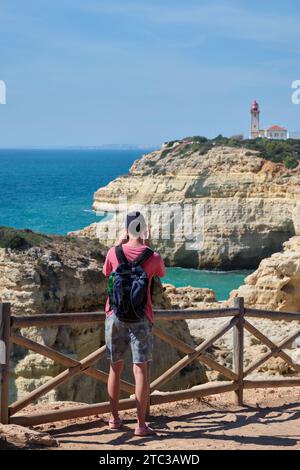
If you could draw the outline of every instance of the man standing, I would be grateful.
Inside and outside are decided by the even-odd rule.
[[[151,300],[151,284],[153,276],[157,275],[161,277],[165,276],[165,268],[163,260],[160,255],[149,248],[146,221],[140,212],[127,213],[125,228],[125,236],[117,247],[112,247],[108,252],[103,269],[104,276],[109,276],[109,295],[106,306],[105,338],[110,366],[108,385],[108,393],[111,405],[111,416],[109,423],[110,429],[119,429],[122,425],[122,421],[119,416],[118,410],[120,390],[120,379],[124,364],[124,355],[129,345],[132,353],[133,371],[135,379],[135,393],[137,408],[137,424],[134,435],[143,436],[151,435],[154,431],[146,424],[145,419],[148,397],[148,364],[152,359],[153,334],[152,336],[153,312]]]

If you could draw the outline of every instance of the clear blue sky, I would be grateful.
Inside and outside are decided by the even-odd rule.
[[[278,1],[148,0],[0,0],[0,79],[7,83],[7,104],[0,107],[0,146],[96,145],[106,143],[128,143],[155,144],[166,140],[192,135],[229,135],[240,132],[248,133],[250,103],[255,97],[262,106],[262,125],[277,123],[294,130],[300,130],[300,107],[291,103],[291,82],[300,78],[300,3],[295,0]]]

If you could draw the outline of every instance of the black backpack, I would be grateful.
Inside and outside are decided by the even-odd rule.
[[[126,258],[121,244],[114,248],[119,264],[116,270],[110,275],[109,284],[109,291],[110,305],[113,311],[119,320],[126,322],[139,322],[144,320],[145,314],[145,308],[147,301],[147,296],[149,281],[147,274],[141,265],[152,256],[153,252],[150,248],[146,248],[134,261],[130,262]]]

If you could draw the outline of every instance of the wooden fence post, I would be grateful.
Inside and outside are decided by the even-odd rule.
[[[238,388],[235,392],[236,405],[243,406],[243,392],[244,358],[244,315],[245,311],[244,306],[244,298],[239,297],[234,299],[234,307],[239,309],[238,320],[237,325],[233,327],[233,368],[234,372],[238,375]]]
[[[9,373],[9,366],[10,344],[10,332],[11,328],[10,321],[10,303],[0,303],[0,404],[1,402],[0,411],[0,422],[3,424],[8,424],[9,420],[8,411]]]

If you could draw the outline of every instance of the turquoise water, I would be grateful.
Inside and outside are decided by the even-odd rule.
[[[239,271],[231,271],[227,272],[200,270],[180,268],[167,268],[167,274],[163,280],[166,283],[171,283],[177,287],[181,287],[189,285],[193,287],[205,287],[213,289],[215,292],[218,300],[223,300],[227,299],[231,290],[238,288],[244,281],[245,277],[249,275],[252,271],[245,270]]]
[[[0,225],[13,226],[17,228],[25,228],[48,233],[65,234],[70,231],[82,228],[100,219],[91,210],[93,199],[93,194],[99,187],[104,186],[119,175],[127,173],[134,160],[147,151],[132,150],[64,149],[62,150],[0,150]]]
[[[29,228],[33,230],[48,233],[65,234],[69,231],[80,229],[96,221],[100,220],[91,209],[93,201],[93,194],[99,187],[104,186],[121,174],[127,173],[133,162],[148,150],[116,150],[88,149],[32,150],[0,150],[0,225],[12,226],[18,228]],[[227,298],[230,291],[243,283],[247,271],[222,273],[178,268],[169,268],[165,281],[180,286],[190,285],[196,287],[210,287],[216,291],[218,299]]]

